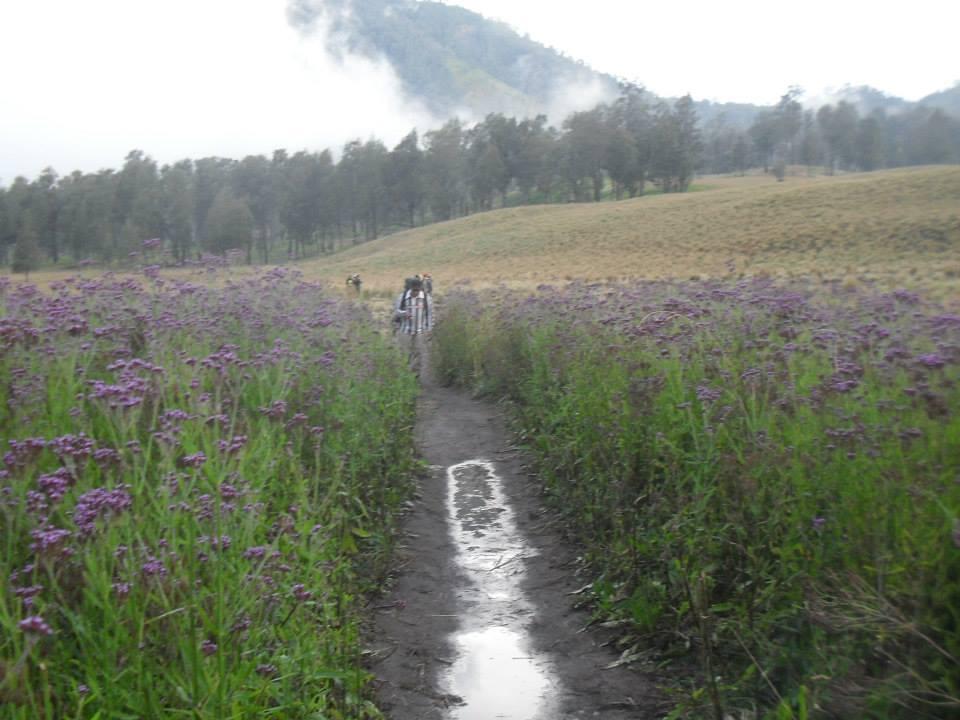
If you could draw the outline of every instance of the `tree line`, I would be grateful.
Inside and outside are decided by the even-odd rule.
[[[32,181],[20,176],[0,192],[0,261],[21,273],[42,264],[117,263],[130,259],[186,264],[205,253],[223,255],[231,251],[251,263],[266,263],[328,252],[398,230],[510,205],[597,201],[644,195],[651,187],[661,192],[686,192],[696,173],[733,173],[761,167],[783,179],[787,165],[823,166],[829,172],[960,161],[960,121],[940,111],[918,108],[895,116],[877,112],[861,117],[855,106],[845,102],[805,111],[792,90],[747,128],[730,127],[720,117],[702,128],[689,95],[671,103],[656,100],[638,86],[624,85],[617,100],[568,116],[557,129],[543,116],[521,119],[493,113],[472,127],[455,118],[421,136],[414,130],[390,150],[378,139],[348,142],[336,160],[331,150],[248,156],[240,160],[212,157],[161,166],[139,149],[129,152],[121,169],[59,176],[49,167]]]

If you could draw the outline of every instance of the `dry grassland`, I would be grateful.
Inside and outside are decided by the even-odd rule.
[[[960,166],[941,166],[829,177],[792,176],[780,184],[768,176],[701,178],[705,191],[681,195],[663,195],[606,203],[533,206],[498,210],[391,235],[303,265],[306,274],[340,284],[349,272],[360,272],[369,291],[394,290],[402,277],[429,270],[440,289],[455,283],[530,285],[577,279],[591,280],[711,276],[768,274],[783,277],[806,275],[857,282],[923,287],[954,296],[960,283]]]

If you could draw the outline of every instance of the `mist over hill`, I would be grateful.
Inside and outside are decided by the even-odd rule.
[[[442,119],[454,115],[477,120],[492,112],[509,116],[530,117],[543,113],[556,123],[573,111],[586,109],[616,96],[620,80],[521,35],[510,26],[461,7],[425,0],[288,0],[288,19],[295,28],[323,43],[333,55],[358,54],[390,63],[402,84],[404,93]],[[847,101],[863,115],[879,110],[894,115],[922,105],[960,116],[960,84],[914,103],[867,86],[844,86],[826,96],[809,97],[806,104],[811,107],[828,102]],[[719,122],[745,130],[767,106],[696,99],[695,108],[702,124]]]
[[[334,54],[353,53],[387,60],[394,68],[408,96],[420,102],[441,118],[456,115],[480,118],[491,112],[523,117],[543,113],[560,118],[573,111],[590,107],[617,95],[619,81],[521,35],[504,23],[489,20],[472,11],[438,2],[406,0],[290,0],[287,16],[292,24],[306,34],[312,34]]]

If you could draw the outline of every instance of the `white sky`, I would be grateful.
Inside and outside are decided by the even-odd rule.
[[[303,39],[286,24],[286,0],[3,0],[0,4],[0,184],[8,185],[18,173],[33,179],[48,164],[61,173],[120,167],[128,150],[141,149],[162,163],[213,155],[236,157],[283,147],[289,150],[337,148],[350,139],[376,137],[391,145],[416,125],[423,131],[440,123],[401,99],[390,67],[351,57],[342,68],[325,56],[317,40]],[[771,104],[791,85],[800,85],[813,95],[847,84],[867,84],[912,101],[960,80],[960,3],[947,0],[915,0],[908,4],[876,0],[807,0],[803,3],[745,0],[642,3],[635,0],[566,3],[555,0],[464,0],[454,3],[509,23],[516,29],[596,68],[641,83],[656,94]]]

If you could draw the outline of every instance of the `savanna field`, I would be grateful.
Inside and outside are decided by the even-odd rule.
[[[435,275],[440,315],[431,346],[439,379],[504,403],[520,443],[529,450],[545,494],[582,550],[594,620],[616,629],[622,660],[668,673],[675,718],[960,718],[960,323],[960,169],[948,167],[831,178],[717,180],[702,192],[608,203],[499,210],[386,237],[292,270],[186,272],[151,268],[123,275],[45,275],[37,286],[0,277],[0,570],[8,580],[0,597],[0,718],[376,718],[360,632],[369,599],[387,575],[398,520],[417,468],[412,436],[417,383],[385,328],[383,305],[405,276],[424,269]],[[362,273],[365,303],[344,297],[343,276]]]

